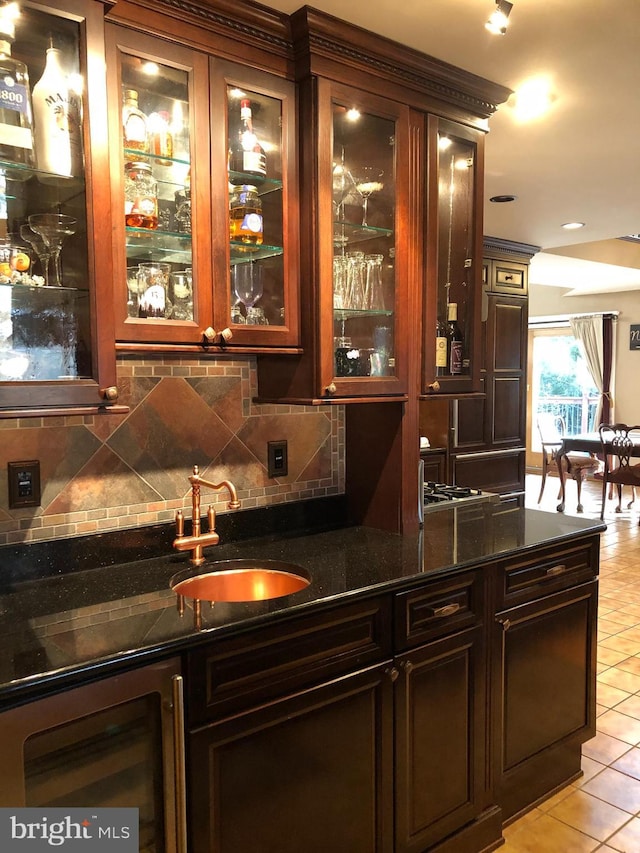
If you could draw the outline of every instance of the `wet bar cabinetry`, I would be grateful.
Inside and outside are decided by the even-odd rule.
[[[498,846],[504,821],[579,774],[581,744],[594,735],[595,644],[598,536],[586,536],[571,542],[545,546],[385,593],[223,639],[187,653],[185,667],[190,841],[193,853],[234,853],[275,847],[283,853],[324,851],[329,840],[336,849],[404,853],[478,853]],[[451,523],[450,514],[441,513],[441,523]]]

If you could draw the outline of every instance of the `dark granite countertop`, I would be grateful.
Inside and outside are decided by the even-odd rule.
[[[604,523],[534,510],[500,511],[500,505],[488,503],[439,511],[426,516],[424,529],[417,535],[397,535],[362,527],[348,527],[298,535],[270,535],[209,548],[205,553],[211,561],[257,557],[295,563],[310,572],[313,581],[306,589],[287,597],[253,603],[202,603],[202,630],[196,630],[189,600],[183,617],[177,611],[175,594],[169,587],[170,576],[188,566],[188,555],[168,552],[164,555],[25,580],[17,579],[9,566],[14,552],[0,550],[0,630],[2,638],[0,661],[0,708],[18,704],[47,691],[59,689],[161,657],[268,620],[285,619],[308,610],[331,606],[339,600],[402,588],[441,573],[491,561],[497,557],[566,538],[603,531]]]

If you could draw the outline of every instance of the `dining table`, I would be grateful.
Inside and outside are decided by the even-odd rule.
[[[560,484],[560,502],[557,507],[557,512],[563,512],[565,508],[565,483],[566,475],[571,473],[571,463],[568,454],[573,451],[580,451],[598,455],[603,459],[605,453],[613,456],[617,455],[615,447],[610,442],[602,443],[599,432],[590,432],[563,436],[561,446],[556,456],[556,460]],[[631,434],[630,438],[634,440],[629,452],[630,457],[640,457],[640,436]],[[607,484],[603,483],[603,491]]]

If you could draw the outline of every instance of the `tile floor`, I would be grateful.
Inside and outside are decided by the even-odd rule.
[[[583,776],[504,829],[505,845],[498,849],[503,853],[582,853],[613,851],[625,853],[640,853],[640,526],[640,494],[634,508],[625,508],[631,496],[628,488],[623,491],[623,513],[615,514],[616,501],[607,501],[604,518],[609,527],[602,535],[598,618],[597,735],[583,746]],[[583,487],[584,517],[599,518],[602,486],[592,480]],[[540,508],[554,512],[557,502],[557,478],[548,479]],[[536,508],[540,482],[540,476],[528,475],[526,506]],[[576,488],[574,483],[567,482],[567,514],[575,515]]]

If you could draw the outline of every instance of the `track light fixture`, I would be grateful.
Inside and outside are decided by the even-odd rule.
[[[496,8],[492,13],[484,27],[492,33],[497,34],[504,35],[508,25],[508,20],[513,4],[507,0],[496,0]]]

